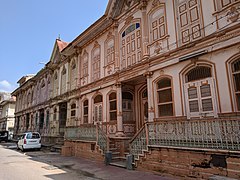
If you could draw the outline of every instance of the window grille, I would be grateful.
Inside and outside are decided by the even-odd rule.
[[[102,102],[102,95],[97,95],[94,99],[94,103],[97,103]]]
[[[186,82],[189,82],[198,80],[210,77],[212,77],[211,69],[210,67],[206,67],[201,66],[197,67],[189,71],[186,76]]]

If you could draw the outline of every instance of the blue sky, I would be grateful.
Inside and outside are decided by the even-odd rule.
[[[40,69],[44,67],[44,64],[38,64],[41,62],[48,62],[50,58],[56,38],[60,35],[62,41],[70,42],[78,36],[82,32],[104,14],[108,1],[109,0],[90,0],[86,1],[80,0],[0,0],[0,41],[1,39],[0,48],[0,91],[4,91],[11,92],[18,87],[17,82],[21,77],[27,74],[36,74]]]

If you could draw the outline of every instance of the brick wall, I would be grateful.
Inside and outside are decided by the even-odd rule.
[[[95,142],[79,141],[64,141],[64,145],[62,148],[61,154],[64,156],[70,156],[81,157],[93,160],[104,162],[104,157],[101,153],[101,152]]]
[[[142,170],[154,171],[155,173],[166,174],[171,174],[175,176],[183,177],[187,179],[190,178],[207,179],[212,176],[215,175],[225,176],[240,179],[240,153],[234,153],[214,151],[194,150],[175,149],[165,148],[150,148],[148,152],[142,157],[137,162],[137,169]]]

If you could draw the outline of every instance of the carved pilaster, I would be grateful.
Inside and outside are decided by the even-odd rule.
[[[147,0],[142,0],[142,4],[141,8],[142,12],[142,17],[143,21],[142,21],[143,41],[143,58],[145,59],[149,57],[148,48],[148,27],[149,27],[147,23],[147,2],[148,4]]]
[[[116,71],[120,69],[120,65],[119,50],[119,37],[118,28],[119,24],[116,20],[114,23],[114,27],[115,41],[115,69]]]

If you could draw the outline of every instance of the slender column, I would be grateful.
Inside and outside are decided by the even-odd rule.
[[[142,14],[142,19],[143,19],[142,23],[143,39],[142,37],[143,41],[143,58],[148,58],[149,56],[148,49],[147,45],[148,47],[148,28],[147,19],[147,15],[146,11],[147,12],[146,8],[147,6],[147,2],[146,0],[142,0],[142,8],[141,6]]]
[[[116,136],[124,136],[123,128],[123,124],[122,109],[122,90],[121,83],[118,82],[116,85],[117,89],[117,131]]]
[[[114,27],[115,35],[115,39],[114,37],[115,41],[115,44],[114,42],[115,46],[115,69],[116,71],[120,69],[120,65],[119,50],[119,40],[118,25],[119,25],[118,22],[115,22]]]
[[[76,104],[76,116],[77,120],[75,122],[75,127],[80,125],[80,120],[81,116],[80,112],[81,114],[80,107],[80,99],[81,98],[77,99]]]
[[[65,81],[66,85],[66,92],[70,91],[71,89],[71,82],[72,84],[71,79],[71,64],[70,66],[71,59],[74,57],[68,59],[66,70],[67,68],[66,79],[66,83]]]
[[[62,75],[61,71],[62,73],[62,68],[58,67],[58,78],[59,76],[58,81],[58,88],[57,86],[58,90],[57,88],[57,94],[54,96],[57,96],[61,94],[61,83],[62,79]]]
[[[152,72],[146,72],[145,75],[147,79],[147,83],[148,99],[148,121],[151,122],[153,121],[154,117],[154,110],[153,97],[152,88],[153,90],[151,78],[152,76]]]
[[[77,49],[76,53],[77,51],[77,63],[76,61],[77,69],[77,87],[80,87],[81,85],[81,62],[82,64],[81,59],[81,55],[82,49],[78,48],[80,49]]]

